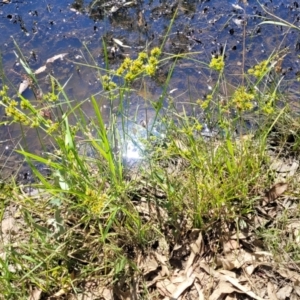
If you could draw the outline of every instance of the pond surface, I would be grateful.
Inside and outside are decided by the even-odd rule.
[[[217,78],[208,68],[204,68],[202,62],[208,64],[212,55],[225,51],[228,83],[227,91],[231,92],[242,80],[243,51],[245,55],[244,70],[246,70],[258,62],[269,57],[272,51],[289,47],[282,63],[282,72],[285,88],[295,92],[300,88],[289,83],[300,70],[299,56],[300,50],[299,32],[285,27],[270,25],[258,25],[265,17],[270,18],[264,9],[298,26],[300,22],[300,1],[264,0],[259,2],[255,0],[243,1],[198,0],[176,1],[150,0],[88,1],[83,0],[71,1],[49,0],[38,1],[2,0],[0,4],[0,48],[2,59],[2,66],[5,76],[0,79],[0,84],[9,83],[17,88],[22,81],[22,76],[25,72],[14,53],[19,46],[31,69],[36,70],[45,65],[46,61],[56,55],[68,53],[63,58],[47,64],[47,70],[37,75],[41,87],[44,93],[50,90],[51,86],[48,74],[52,74],[65,88],[69,98],[76,104],[83,101],[92,94],[97,94],[102,88],[96,70],[83,65],[88,64],[105,68],[103,41],[107,44],[109,68],[116,70],[125,57],[135,58],[140,51],[161,45],[166,37],[164,53],[178,53],[193,52],[193,60],[179,60],[174,71],[168,92],[177,106],[192,104],[209,93]],[[161,94],[163,84],[166,79],[172,61],[159,69],[156,79],[147,81],[147,88],[138,85],[134,87],[138,92],[132,98],[128,110],[136,115],[136,122],[144,121],[148,107],[145,100],[155,101]],[[21,132],[19,127],[1,125],[0,130],[0,157],[2,161],[20,141]],[[28,133],[29,150],[38,149],[39,142],[35,134]],[[108,105],[103,98],[99,103],[105,118],[109,114]],[[34,100],[33,92],[29,88],[22,93],[26,98]],[[177,13],[172,29],[168,31],[172,19],[177,9]],[[85,106],[86,114],[91,115],[90,105]],[[3,109],[0,108],[1,118],[5,119]],[[16,90],[11,89],[12,96],[16,94]],[[120,46],[116,40],[122,43],[125,47]]]

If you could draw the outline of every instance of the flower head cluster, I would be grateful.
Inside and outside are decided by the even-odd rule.
[[[210,68],[216,71],[220,72],[224,69],[225,65],[224,58],[223,56],[218,56],[216,57],[212,57],[211,61],[209,65]]]
[[[231,103],[233,107],[234,108],[240,111],[244,111],[251,110],[253,107],[253,100],[255,97],[256,96],[252,93],[247,92],[245,87],[244,86],[240,86],[242,87],[237,88],[232,96]]]
[[[119,68],[116,72],[117,75],[120,76],[127,70],[129,69],[132,63],[132,60],[128,57],[126,57],[123,62]]]
[[[269,103],[268,103],[262,107],[262,111],[266,114],[269,115],[273,113],[274,111],[274,107]]]
[[[0,91],[1,101],[4,104],[5,108],[5,112],[8,117],[12,117],[15,122],[19,122],[25,125],[29,125],[31,123],[30,122],[26,115],[22,112],[21,112],[19,108],[18,109],[19,103],[15,100],[10,98],[7,94],[8,88],[7,86],[3,86],[2,90]]]
[[[12,117],[15,122],[19,122],[23,124],[28,125],[30,124],[30,122],[26,115],[20,111],[19,107],[18,109],[19,104],[18,102],[10,97],[9,97],[7,93],[9,89],[8,86],[4,85],[0,91],[1,102],[4,107],[5,105],[5,112],[8,117]]]
[[[206,95],[205,100],[200,100],[202,99],[197,100],[197,102],[201,107],[204,110],[208,108],[209,106],[213,96],[211,95],[213,94],[208,94],[210,95]]]
[[[22,97],[20,103],[13,99],[7,95],[8,87],[4,85],[1,91],[0,89],[0,102],[5,108],[5,112],[7,116],[12,118],[13,122],[19,123],[23,125],[29,126],[32,128],[40,127],[43,123],[46,126],[48,134],[58,130],[59,124],[57,123],[53,123],[51,120],[43,118],[39,111],[30,103],[30,101]],[[50,101],[49,97],[45,98]]]
[[[269,61],[265,60],[256,65],[252,68],[249,69],[248,72],[249,75],[253,75],[254,77],[259,78],[263,76],[266,72],[268,67],[268,62]]]
[[[157,47],[156,47],[152,49],[150,53],[152,57],[154,57],[158,58],[161,54],[161,49]]]
[[[103,208],[108,199],[108,196],[104,193],[100,193],[89,187],[86,187],[85,193],[85,197],[84,204],[89,208],[91,212],[95,214],[99,214]]]
[[[24,110],[28,109],[32,107],[29,100],[25,99],[22,99],[20,103],[20,107],[23,111]]]
[[[108,75],[104,75],[103,77],[102,75],[102,83],[103,89],[107,91],[111,91],[113,90],[117,87],[116,83],[112,81],[110,77]]]
[[[124,75],[124,79],[128,82],[132,82],[137,76],[142,74],[143,73],[144,73],[150,76],[154,76],[155,75],[158,63],[158,59],[161,54],[161,50],[157,47],[156,47],[151,50],[150,55],[150,56],[145,52],[141,52],[135,60],[131,60],[130,58],[125,58],[125,59],[119,68],[116,72],[116,76],[117,74],[119,76]]]
[[[51,92],[46,94],[43,96],[43,98],[45,101],[54,102],[58,101],[58,97],[57,94],[53,93],[55,92]]]
[[[49,126],[47,130],[48,135],[49,134],[53,134],[51,133],[58,131],[59,127],[59,123],[55,122],[57,123],[50,122],[52,123],[49,122]]]
[[[2,88],[2,90],[0,90],[0,94],[1,100],[4,104],[7,104],[10,98],[8,97],[7,93],[8,89],[9,89],[7,85],[4,85]]]
[[[13,118],[14,121],[25,125],[29,125],[30,123],[30,121],[25,114],[21,112],[18,108],[15,107],[13,102],[16,100],[12,100],[12,105],[8,105],[5,109],[6,115]]]
[[[272,93],[274,94],[266,94],[263,100],[264,100],[264,104],[262,106],[262,111],[266,114],[271,114],[275,111],[274,106],[275,101],[278,100],[277,97],[276,93]]]

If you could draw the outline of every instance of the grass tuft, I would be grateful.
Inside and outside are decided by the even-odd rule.
[[[275,51],[265,60],[258,63],[243,74],[244,81],[231,92],[223,89],[228,85],[224,53],[208,62],[200,62],[216,81],[209,95],[191,104],[202,118],[179,107],[167,92],[178,60],[193,60],[193,53],[173,55],[163,52],[163,46],[140,52],[136,59],[126,58],[116,70],[111,70],[105,49],[106,70],[95,67],[102,85],[100,92],[83,102],[93,110],[93,117],[87,117],[81,103],[74,105],[59,82],[51,76],[51,91],[32,102],[20,94],[12,98],[9,85],[3,85],[0,94],[0,104],[5,111],[9,125],[19,124],[25,133],[28,128],[34,128],[39,132],[42,150],[48,140],[52,149],[41,154],[30,151],[24,146],[17,150],[32,170],[35,180],[29,184],[17,183],[15,179],[0,182],[2,233],[2,245],[0,249],[0,291],[5,299],[28,299],[34,290],[39,290],[45,299],[57,298],[72,294],[77,296],[96,286],[117,295],[124,295],[138,286],[139,299],[150,299],[154,293],[151,274],[158,268],[149,271],[143,261],[155,256],[163,272],[172,272],[176,269],[172,263],[176,250],[192,240],[193,233],[202,232],[207,243],[205,254],[214,263],[225,248],[225,241],[232,233],[247,232],[256,235],[269,251],[277,252],[280,263],[286,259],[286,252],[295,262],[300,259],[295,241],[280,243],[284,239],[283,228],[287,230],[291,216],[285,211],[271,229],[266,225],[270,218],[264,219],[265,223],[257,223],[258,217],[266,216],[281,195],[276,188],[266,193],[279,178],[272,164],[287,155],[296,157],[299,153],[299,120],[291,115],[281,87],[282,79],[276,72],[276,63],[285,57],[285,52]],[[139,124],[132,115],[127,100],[137,92],[136,88],[156,79],[157,71],[168,63],[169,67],[161,94],[157,99],[145,100],[152,109],[152,123]],[[99,108],[104,99],[111,104],[108,122]],[[185,265],[188,255],[194,251],[190,245],[186,254],[180,256],[180,263]],[[129,145],[134,146],[139,159],[128,157]],[[294,175],[283,180],[298,187]],[[29,82],[33,90],[39,89],[35,78]],[[34,74],[27,65],[23,65],[29,77]],[[52,171],[46,177],[42,169]],[[135,135],[129,123],[134,123]]]

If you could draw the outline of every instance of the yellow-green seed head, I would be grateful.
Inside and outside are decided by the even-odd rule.
[[[160,48],[156,47],[152,49],[150,53],[151,55],[152,56],[157,58],[158,57],[161,55],[161,52]]]

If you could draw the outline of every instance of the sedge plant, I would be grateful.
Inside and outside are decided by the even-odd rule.
[[[227,81],[225,52],[213,57],[207,62],[199,62],[216,81],[210,94],[192,104],[204,115],[204,119],[196,118],[172,101],[165,105],[168,90],[177,61],[185,59],[197,62],[192,53],[174,55],[163,52],[163,47],[154,47],[139,53],[136,58],[125,58],[116,70],[110,68],[107,60],[105,69],[93,66],[101,83],[101,91],[85,101],[91,105],[94,115],[88,118],[81,108],[82,103],[74,105],[61,84],[54,78],[51,92],[43,96],[44,107],[37,106],[20,94],[16,100],[9,93],[9,85],[4,85],[0,92],[0,104],[11,122],[38,129],[41,136],[50,141],[53,149],[43,155],[30,152],[23,147],[17,151],[24,157],[38,180],[29,186],[38,192],[34,195],[22,193],[24,187],[9,189],[11,200],[0,208],[3,219],[5,208],[15,202],[19,207],[18,213],[28,229],[18,243],[14,245],[14,237],[6,240],[2,250],[6,256],[0,258],[1,282],[0,292],[8,299],[22,299],[28,296],[28,287],[41,289],[46,295],[77,293],[88,277],[97,279],[97,284],[104,286],[122,284],[127,287],[132,284],[131,278],[144,278],[139,267],[139,255],[150,253],[156,244],[165,244],[165,252],[180,242],[185,234],[194,228],[207,232],[217,231],[223,234],[231,226],[242,229],[250,226],[248,216],[253,212],[259,191],[270,184],[269,159],[267,155],[267,136],[286,113],[286,109],[277,108],[282,79],[274,76],[275,85],[266,84],[275,69],[277,60],[284,55],[279,51],[272,53],[265,61],[259,62],[244,74],[245,81],[221,99],[222,89]],[[160,98],[149,101],[153,109],[154,122],[144,129],[147,134],[137,140],[125,129],[130,114],[126,100],[136,92],[134,83],[155,79],[157,68],[171,61]],[[141,162],[129,169],[124,160],[121,144],[125,144],[129,139],[135,141],[143,155]],[[245,133],[244,126],[249,115],[270,120],[259,124],[261,131]],[[105,122],[100,106],[104,98],[112,104],[109,121]],[[37,161],[53,171],[49,177],[45,177],[35,165]],[[203,134],[204,122],[217,133],[208,137]],[[159,124],[164,130],[164,135],[156,136],[154,129]],[[118,111],[114,114],[113,107],[118,102]],[[51,112],[52,118],[45,112],[45,108]],[[141,297],[148,297],[148,290]]]

